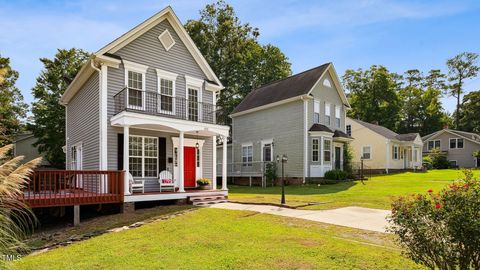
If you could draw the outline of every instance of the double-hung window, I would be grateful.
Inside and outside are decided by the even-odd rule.
[[[251,144],[247,145],[242,145],[242,160],[243,166],[252,166],[253,156],[253,145]]]
[[[316,138],[313,138],[312,141],[312,161],[314,162],[318,162],[319,160],[320,142],[319,144],[320,139]]]
[[[431,140],[429,141],[428,142],[428,149],[429,151],[433,149],[440,149],[440,140]]]
[[[325,103],[325,125],[329,126],[330,124],[331,126],[331,111],[330,107],[331,108],[329,103]]]
[[[158,108],[160,113],[169,114],[175,115],[176,102],[175,101],[175,82],[178,75],[173,73],[157,69],[158,86],[159,98],[158,100],[159,104]]]
[[[337,128],[340,128],[341,122],[341,116],[340,118],[341,111],[341,107],[339,106],[335,106],[335,124]]]
[[[154,137],[138,136],[133,135],[129,137],[129,170],[133,177],[156,177],[158,172],[158,138]]]
[[[371,146],[363,146],[362,149],[362,159],[368,160],[371,159]]]
[[[331,140],[327,139],[324,139],[324,162],[331,162],[331,147],[332,145]]]
[[[320,123],[320,101],[316,100],[314,100],[314,108],[313,123],[318,124]]]
[[[393,147],[392,145],[392,157],[394,160],[398,160],[399,158],[399,146],[394,145]]]
[[[450,138],[450,149],[462,149],[464,144],[464,142],[462,138]]]
[[[127,88],[127,107],[131,109],[144,110],[145,108],[145,78],[148,67],[143,65],[124,60],[125,74],[125,84]]]

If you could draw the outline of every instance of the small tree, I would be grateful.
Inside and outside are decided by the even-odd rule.
[[[265,169],[265,177],[267,181],[267,183],[271,184],[273,186],[277,177],[277,167],[275,162],[270,162],[266,164]]]
[[[392,204],[392,214],[390,218],[391,226],[389,230],[396,235],[401,246],[405,249],[404,254],[415,262],[426,266],[431,269],[480,269],[480,181],[474,178],[471,170],[463,170],[464,177],[445,188],[438,193],[428,190],[428,194],[420,194],[397,198]]]
[[[35,159],[22,165],[19,165],[24,156],[15,157],[10,159],[6,159],[7,154],[14,147],[11,144],[0,148],[0,254],[5,255],[15,255],[25,249],[22,239],[33,223],[33,217],[30,211],[19,198],[22,193],[22,189],[28,179],[29,175],[36,166],[41,162],[41,158]],[[0,260],[0,268],[4,269],[8,267],[4,260]]]

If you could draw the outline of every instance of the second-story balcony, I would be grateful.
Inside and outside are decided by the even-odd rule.
[[[114,100],[115,114],[125,111],[141,113],[185,120],[198,122],[216,124],[216,112],[214,104],[199,102],[194,96],[191,100],[181,97],[175,97],[161,94],[151,91],[144,91],[131,88],[125,88],[114,96]]]

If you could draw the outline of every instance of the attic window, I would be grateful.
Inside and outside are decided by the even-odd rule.
[[[173,38],[168,30],[168,29],[161,34],[160,34],[158,38],[164,47],[167,52],[175,43],[174,39]]]
[[[323,84],[324,86],[328,87],[332,87],[331,83],[329,79],[324,79]]]

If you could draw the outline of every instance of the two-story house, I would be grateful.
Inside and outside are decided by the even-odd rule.
[[[263,86],[249,93],[235,109],[231,115],[232,119],[232,161],[228,169],[229,177],[263,177],[266,162],[276,162],[276,155],[287,155],[288,160],[285,166],[285,175],[291,182],[304,183],[307,177],[323,177],[325,172],[334,169],[343,169],[343,143],[353,140],[345,132],[345,119],[346,111],[350,106],[341,85],[332,63],[327,63],[320,66]]]
[[[167,7],[94,53],[83,67],[60,99],[66,110],[66,156],[67,170],[125,170],[124,193],[124,201],[129,202],[174,199],[185,199],[196,186],[197,178],[208,178],[213,180],[212,190],[216,190],[216,141],[218,137],[225,139],[229,134],[229,127],[216,124],[216,97],[223,86],[192,40],[171,8]],[[90,179],[83,179],[76,184],[85,189],[104,189]],[[174,188],[165,193],[161,188],[162,180],[165,185],[172,183],[160,178],[173,178]],[[227,195],[226,181],[224,181],[220,193]],[[133,191],[132,186],[141,187]]]
[[[433,149],[438,149],[446,156],[452,166],[467,168],[480,167],[480,162],[479,158],[475,157],[473,153],[480,150],[480,135],[475,133],[449,129],[448,127],[423,137],[425,143],[423,147],[424,155],[428,155]]]

